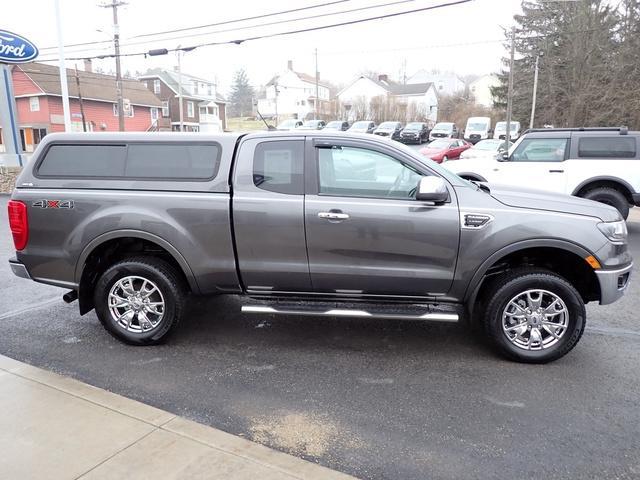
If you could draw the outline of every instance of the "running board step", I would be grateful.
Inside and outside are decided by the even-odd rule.
[[[402,304],[343,303],[310,301],[300,301],[298,302],[267,302],[258,304],[242,305],[241,312],[246,313],[317,316],[353,317],[366,318],[379,318],[399,320],[413,320],[454,323],[458,322],[460,317],[459,313],[460,307],[454,305]]]

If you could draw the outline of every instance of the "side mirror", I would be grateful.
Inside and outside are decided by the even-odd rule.
[[[449,193],[444,179],[434,176],[422,177],[419,182],[416,193],[416,200],[421,201],[428,201],[436,203],[445,203],[449,197]]]
[[[497,160],[502,162],[509,161],[509,156],[508,151],[501,151],[497,157]]]

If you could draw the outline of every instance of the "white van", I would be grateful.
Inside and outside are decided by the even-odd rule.
[[[494,134],[493,139],[506,139],[506,121],[496,122]],[[513,141],[520,137],[521,131],[521,126],[520,122],[516,121],[510,121],[510,140]]]
[[[464,134],[464,138],[474,144],[485,139],[491,138],[491,119],[488,117],[472,117],[468,118]]]

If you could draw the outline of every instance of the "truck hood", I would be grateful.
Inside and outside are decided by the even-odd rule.
[[[563,213],[586,216],[595,217],[605,222],[609,222],[621,220],[622,218],[618,211],[613,207],[597,202],[577,197],[561,194],[532,189],[528,189],[504,185],[492,184],[488,184],[491,191],[490,195],[501,203],[512,207],[532,209]]]

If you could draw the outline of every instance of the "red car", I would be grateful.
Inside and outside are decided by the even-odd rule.
[[[421,149],[420,153],[429,158],[437,163],[442,163],[448,160],[457,159],[459,158],[461,153],[474,145],[464,140],[458,139],[437,139],[428,144],[425,148]]]

